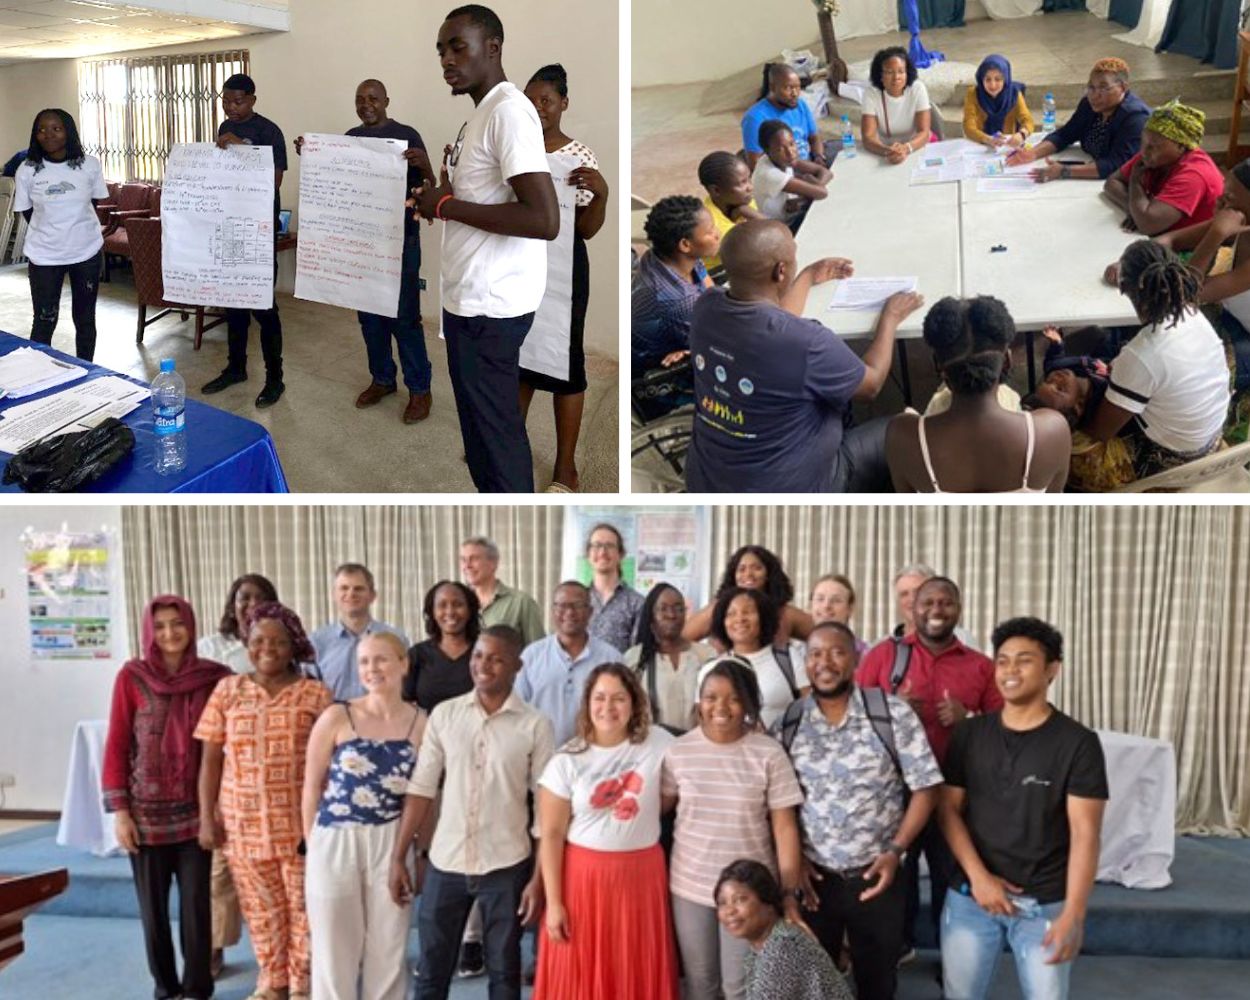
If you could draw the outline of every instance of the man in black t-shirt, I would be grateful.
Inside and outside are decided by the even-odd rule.
[[[1024,996],[1066,1000],[1072,962],[1080,951],[1085,914],[1097,867],[1102,817],[1108,792],[1103,752],[1096,734],[1048,704],[1046,691],[1061,667],[1062,635],[1052,626],[1035,618],[1016,618],[999,625],[993,632],[996,680],[1005,702],[1003,710],[964,720],[953,732],[945,763],[946,782],[938,808],[942,829],[958,865],[945,902],[941,941],[945,1000],[981,1000],[988,997],[994,970],[1005,941],[1014,954]]]
[[[357,312],[366,347],[371,383],[356,399],[356,408],[373,406],[386,396],[396,392],[396,368],[391,349],[391,337],[396,341],[404,383],[409,392],[409,399],[402,417],[404,423],[415,423],[428,417],[431,406],[431,367],[422,329],[419,298],[421,253],[420,242],[420,220],[400,204],[396,209],[403,212],[405,221],[397,318]],[[417,131],[388,117],[389,98],[384,83],[375,79],[362,81],[355,91],[355,110],[362,124],[347,130],[346,135],[404,140],[409,145],[403,156],[409,165],[405,197],[422,184],[436,181],[422,138]],[[303,136],[296,139],[296,153],[301,153]]]
[[[219,392],[234,384],[246,381],[247,347],[251,315],[255,315],[260,327],[261,345],[266,371],[265,383],[254,404],[260,408],[270,407],[279,400],[284,390],[282,379],[282,329],[276,302],[269,309],[255,310],[229,308],[225,310],[228,330],[228,359],[226,369],[200,390],[206,395]],[[276,242],[280,204],[279,189],[287,164],[284,135],[276,124],[253,111],[256,100],[254,81],[246,74],[234,74],[225,81],[222,93],[222,107],[227,120],[218,127],[217,145],[223,149],[232,144],[264,145],[272,147],[275,172],[274,215],[273,233]],[[274,273],[276,282],[277,268],[275,252]]]

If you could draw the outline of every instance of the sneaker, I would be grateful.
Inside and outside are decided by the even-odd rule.
[[[915,960],[917,956],[916,951],[914,947],[905,945],[899,956],[897,963],[898,968]]]
[[[458,978],[469,978],[481,976],[485,973],[484,953],[481,942],[464,942],[461,949],[460,958],[457,974]]]
[[[233,385],[247,381],[246,373],[238,373],[228,369],[202,387],[201,393],[207,395],[217,393]]]
[[[256,398],[255,403],[257,408],[267,408],[273,405],[279,400],[283,393],[285,388],[284,383],[280,382],[266,382],[263,388]]]

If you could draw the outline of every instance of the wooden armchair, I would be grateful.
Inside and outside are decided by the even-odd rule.
[[[191,312],[195,312],[194,350],[200,349],[204,332],[226,321],[224,312],[208,312],[206,307],[185,305],[166,301],[164,297],[162,262],[161,224],[159,218],[136,217],[124,220],[133,267],[138,307],[136,342],[143,343],[145,327],[174,311],[180,312],[182,320],[186,320]],[[149,306],[161,310],[152,316],[148,316]]]
[[[119,211],[131,211],[145,207],[151,185],[144,183],[127,183],[118,185],[114,194],[110,186],[110,191],[112,195],[109,200],[96,206],[96,212],[102,228],[108,228],[111,213]]]
[[[143,207],[129,210],[115,210],[110,212],[108,225],[104,229],[104,244],[103,248],[104,262],[104,274],[103,279],[106,283],[111,280],[111,266],[118,259],[129,259],[131,255],[129,245],[129,236],[124,224],[126,220],[133,218],[158,218],[160,209],[161,188],[149,186],[146,193],[146,200]]]

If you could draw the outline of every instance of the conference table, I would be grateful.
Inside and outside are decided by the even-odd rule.
[[[188,397],[185,412],[188,458],[186,468],[180,473],[168,476],[158,475],[154,469],[155,437],[150,401],[145,400],[121,420],[136,434],[133,452],[102,477],[84,487],[83,492],[108,493],[283,493],[290,492],[271,437],[261,425]],[[17,400],[0,400],[0,422],[8,407],[47,396],[93,379],[114,375],[146,387],[146,382],[76,358],[43,345],[0,331],[0,357],[22,347],[33,347],[62,361],[88,369],[85,377]],[[0,492],[22,492],[17,484],[0,485]],[[0,473],[12,456],[0,451]]]
[[[912,185],[912,169],[931,152],[954,152],[964,140],[951,140],[896,165],[860,149],[856,158],[835,160],[828,198],[813,203],[797,237],[799,267],[828,256],[852,259],[856,278],[915,278],[926,306],[905,319],[897,331],[899,370],[906,402],[912,403],[904,341],[921,337],[927,308],[943,297],[995,296],[1005,303],[1020,331],[1026,334],[1029,386],[1036,384],[1032,346],[1034,332],[1052,323],[1070,329],[1089,324],[1130,325],[1138,321],[1128,299],[1102,281],[1103,270],[1139,235],[1121,230],[1123,214],[1101,195],[1101,181],[1069,180],[1034,185],[1025,192],[979,192],[977,178]],[[830,310],[839,282],[833,281],[814,287],[803,315],[818,320],[846,339],[865,338],[874,332],[880,310]],[[1062,160],[1082,159],[1080,150],[1065,150]]]

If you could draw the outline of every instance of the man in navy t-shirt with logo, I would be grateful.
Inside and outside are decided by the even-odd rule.
[[[696,417],[686,472],[690,492],[870,492],[890,489],[884,446],[887,417],[849,428],[851,401],[874,399],[888,376],[897,326],[924,302],[917,292],[895,294],[884,305],[873,339],[862,360],[822,323],[801,316],[812,285],[852,274],[851,261],[829,257],[798,271],[794,238],[785,224],[770,220],[746,220],[729,231],[720,247],[731,290],[710,289],[694,305],[690,340],[694,372]]]
[[[995,967],[1005,943],[1012,949],[1025,998],[1066,999],[1071,967],[1082,945],[1084,919],[1098,864],[1101,825],[1108,789],[1103,751],[1096,734],[1048,704],[1047,692],[1060,668],[1063,654],[1061,633],[1037,618],[1014,618],[998,626],[993,633],[996,682],[1005,702],[1002,710],[967,719],[955,728],[944,762],[946,784],[939,803],[939,822],[959,868],[946,895],[940,938],[946,1000],[982,1000],[989,997]]]

